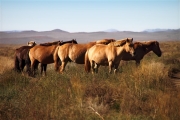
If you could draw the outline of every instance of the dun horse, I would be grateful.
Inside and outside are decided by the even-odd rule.
[[[159,42],[155,41],[150,41],[146,42],[135,42],[134,45],[134,49],[136,53],[136,55],[134,56],[132,56],[128,53],[122,57],[122,60],[127,61],[131,60],[135,60],[136,61],[136,65],[139,65],[141,60],[142,60],[145,55],[151,51],[152,51],[159,57],[160,57],[162,53],[159,46]]]
[[[73,40],[68,41],[64,42],[56,41],[58,42],[49,43],[41,44],[36,46],[31,49],[30,49],[29,53],[29,57],[31,62],[31,68],[33,72],[33,75],[35,75],[35,70],[36,64],[41,63],[41,76],[44,70],[44,74],[46,75],[47,64],[49,64],[54,63],[53,56],[55,50],[57,46],[62,45],[66,43],[73,43],[77,44],[77,41],[73,39]]]
[[[59,68],[59,64],[58,64],[60,60],[61,65],[60,69],[60,73],[63,72],[67,63],[72,61],[73,62],[77,63],[78,64],[84,64],[84,57],[87,50],[88,49],[94,45],[97,44],[97,42],[90,42],[86,44],[67,44],[60,46],[57,47],[54,53],[54,60],[56,72]],[[104,39],[102,40],[98,40],[98,45],[99,44],[107,44],[111,42],[112,41],[114,41],[114,39]]]
[[[119,47],[115,47],[114,45],[95,45],[88,50],[85,55],[85,70],[88,72],[90,72],[90,69],[92,69],[92,73],[96,72],[97,73],[100,65],[105,65],[105,66],[109,65],[109,73],[111,73],[113,67],[115,68],[114,73],[115,73],[119,65],[120,61],[125,54],[127,52],[131,54],[132,56],[134,55],[133,42],[132,44],[133,40],[131,37],[131,39],[127,38],[127,39],[121,41],[120,43],[121,43]]]
[[[15,51],[14,66],[14,70],[18,72],[23,72],[24,67],[26,66],[26,70],[27,68],[26,73],[27,71],[29,75],[30,73],[30,64],[28,64],[27,59],[28,61],[29,56],[28,58],[28,53],[30,49],[36,45],[37,44],[33,41],[31,41],[26,44],[29,46],[23,46],[19,48],[18,47]]]

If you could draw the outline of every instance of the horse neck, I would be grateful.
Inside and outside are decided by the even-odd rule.
[[[119,46],[121,47],[115,47],[117,55],[119,56],[122,52],[125,52],[125,47],[123,46]],[[113,45],[113,47],[114,47],[114,46]]]
[[[150,53],[148,52],[152,51],[152,45],[147,45],[145,46],[146,50],[145,48],[145,54]]]

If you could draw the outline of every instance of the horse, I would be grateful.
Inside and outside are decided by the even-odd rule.
[[[151,51],[152,51],[159,57],[161,57],[162,53],[160,48],[159,46],[159,42],[157,41],[149,41],[145,42],[134,42],[134,49],[136,53],[136,55],[134,56],[132,56],[128,53],[122,57],[122,60],[127,61],[134,60],[136,61],[136,65],[138,66],[140,65],[140,61],[142,60],[145,55]]]
[[[14,58],[14,70],[18,72],[23,72],[24,67],[26,66],[26,73],[27,71],[29,75],[30,73],[29,69],[30,71],[30,63],[29,65],[27,61],[28,59],[28,53],[30,49],[36,45],[36,42],[32,41],[29,41],[27,44],[27,46],[21,46],[21,47],[16,49],[15,51]]]
[[[66,66],[68,62],[73,62],[79,64],[84,64],[84,57],[87,50],[88,49],[92,47],[93,45],[98,44],[107,44],[113,41],[116,41],[113,39],[102,39],[104,40],[99,40],[94,42],[90,42],[86,44],[67,44],[60,46],[57,47],[54,53],[54,60],[55,70],[57,71],[59,70],[61,74],[64,71],[65,67]],[[58,63],[60,62],[61,64],[59,65]],[[59,67],[59,66],[61,66],[60,70]]]
[[[97,44],[92,47],[88,50],[87,51],[85,55],[85,71],[89,73],[91,68],[92,70],[93,75],[95,72],[98,73],[98,69],[100,65],[107,66],[109,65],[109,73],[111,73],[113,67],[115,68],[114,73],[116,73],[117,69],[122,58],[125,54],[127,52],[134,56],[135,52],[134,54],[133,42],[133,38],[128,38],[124,40],[123,40],[119,43],[122,43],[117,47],[113,45],[103,45]]]
[[[53,56],[54,52],[57,46],[58,47],[60,45],[66,44],[68,43],[77,44],[77,42],[74,38],[73,40],[63,42],[61,41],[57,41],[52,43],[48,43],[37,45],[31,49],[30,49],[29,53],[29,57],[31,64],[31,69],[33,73],[34,76],[35,74],[35,70],[36,64],[41,63],[41,75],[43,74],[43,70],[46,77],[46,73],[47,65],[48,64],[54,63]]]

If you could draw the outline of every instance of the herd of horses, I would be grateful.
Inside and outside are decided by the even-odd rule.
[[[136,61],[136,65],[139,65],[144,56],[151,51],[152,51],[159,57],[160,57],[162,53],[159,46],[159,42],[155,41],[137,42],[133,42],[133,38],[127,38],[119,40],[111,39],[104,39],[91,42],[84,44],[80,44],[74,39],[73,39],[69,41],[58,41],[39,44],[37,44],[33,41],[28,42],[28,46],[23,46],[15,50],[14,69],[18,72],[24,73],[23,72],[23,70],[26,65],[26,72],[27,72],[29,76],[34,76],[40,62],[41,70],[41,76],[43,73],[46,75],[47,64],[49,64],[54,63],[55,69],[55,70],[60,72],[61,73],[64,71],[66,66],[68,62],[73,62],[79,64],[84,64],[85,69],[86,73],[92,71],[93,74],[98,72],[98,69],[100,65],[105,66],[109,66],[109,73],[111,73],[113,68],[114,68],[114,72],[115,74],[117,70],[121,60],[127,61],[131,60],[135,60]]]

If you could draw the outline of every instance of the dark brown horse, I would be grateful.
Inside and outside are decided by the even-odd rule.
[[[37,45],[31,49],[30,49],[29,53],[29,57],[31,62],[31,69],[33,73],[34,76],[35,74],[35,69],[37,64],[40,63],[41,63],[41,76],[44,70],[45,76],[46,74],[47,64],[49,64],[54,63],[53,56],[55,50],[57,46],[62,45],[68,43],[78,44],[76,43],[78,42],[74,39],[72,40],[63,42],[61,41],[60,43],[60,41],[52,43],[48,43]]]
[[[134,49],[136,53],[136,55],[134,56],[129,55],[131,54],[125,53],[127,54],[123,56],[122,59],[123,60],[125,61],[134,60],[136,61],[136,65],[139,65],[141,60],[142,60],[145,55],[151,51],[153,51],[159,58],[162,54],[162,53],[159,46],[159,42],[155,41],[148,41],[146,42],[134,42]]]
[[[28,54],[29,50],[37,44],[33,41],[31,41],[26,44],[29,46],[23,46],[19,48],[18,47],[15,51],[14,66],[14,70],[18,72],[23,72],[24,67],[26,66],[26,73],[27,71],[29,75],[30,74],[30,70],[29,67],[30,69],[30,64],[28,64],[28,57],[29,59]]]

